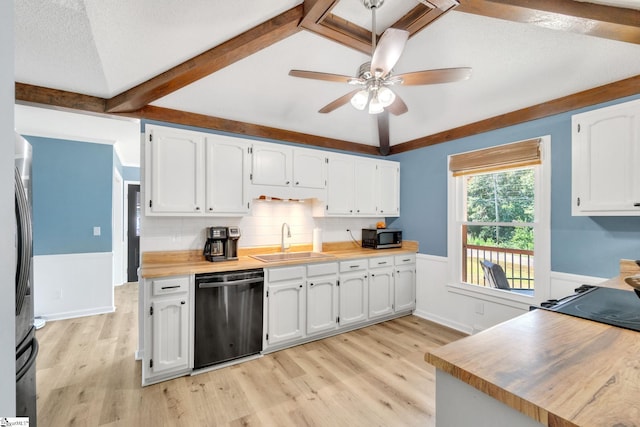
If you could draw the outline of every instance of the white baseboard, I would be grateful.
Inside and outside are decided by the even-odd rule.
[[[44,316],[39,316],[48,321],[61,320],[82,317],[103,314],[111,313],[115,312],[115,305],[110,307],[98,307],[93,309],[72,311],[66,312],[61,312],[48,315]]]
[[[467,327],[467,326],[450,320],[445,318],[422,311],[417,310],[412,313],[416,316],[424,319],[450,328],[470,335],[474,332],[472,328]]]
[[[110,312],[114,311],[114,291],[112,279],[113,271],[112,265],[113,257],[111,252],[98,253],[39,255],[33,257],[33,267],[34,311],[36,316],[51,320],[84,316]]]

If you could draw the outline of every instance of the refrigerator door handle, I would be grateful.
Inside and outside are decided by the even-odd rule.
[[[18,358],[25,353],[27,349],[31,348],[31,353],[29,358],[21,368],[17,370],[16,375],[16,382],[20,381],[20,380],[29,370],[34,364],[36,360],[37,355],[39,351],[39,343],[35,337],[31,340],[30,345],[24,346],[21,350],[21,352],[16,353],[16,358]]]
[[[16,315],[19,315],[26,295],[29,294],[29,276],[31,268],[32,240],[31,219],[29,206],[26,194],[19,171],[16,167],[15,172],[15,189],[17,222],[19,227],[18,234],[20,254],[18,254],[19,260],[18,266],[19,270],[16,274]]]

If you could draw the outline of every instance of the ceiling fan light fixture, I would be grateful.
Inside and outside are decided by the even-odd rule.
[[[377,96],[377,98],[382,105],[383,107],[387,107],[392,104],[395,100],[396,96],[394,92],[390,89],[384,86],[383,86],[378,89]]]
[[[369,100],[369,92],[365,89],[359,91],[352,97],[350,101],[353,107],[359,110],[364,110]]]
[[[371,98],[369,105],[368,113],[371,114],[378,114],[383,112],[384,108],[383,104],[379,101],[377,94],[374,94]]]

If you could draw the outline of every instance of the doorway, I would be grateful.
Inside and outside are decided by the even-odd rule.
[[[128,224],[127,239],[127,282],[138,282],[138,271],[140,260],[139,246],[140,226],[140,184],[128,184],[127,196],[128,198],[127,219]]]

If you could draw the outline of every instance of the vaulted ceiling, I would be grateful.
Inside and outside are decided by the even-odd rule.
[[[184,1],[72,0],[16,0],[16,36],[16,125],[19,132],[91,140],[113,140],[125,164],[136,164],[139,140],[135,118],[146,118],[249,135],[373,154],[377,153],[378,136],[374,117],[347,104],[328,114],[318,114],[320,108],[353,89],[346,84],[289,77],[289,69],[302,69],[354,76],[359,65],[371,58],[371,14],[359,0],[192,0],[186,7]],[[376,13],[378,34],[388,27],[407,29],[412,34],[395,69],[396,73],[451,67],[473,67],[472,77],[466,81],[425,86],[399,87],[395,89],[408,105],[409,113],[389,119],[392,154],[640,92],[640,0],[601,0],[597,4],[571,0],[459,0],[396,0],[386,0]],[[52,107],[56,110],[33,109],[31,105]],[[92,114],[78,117],[73,111]],[[124,128],[134,129],[130,138]],[[78,125],[84,119],[92,125]]]

